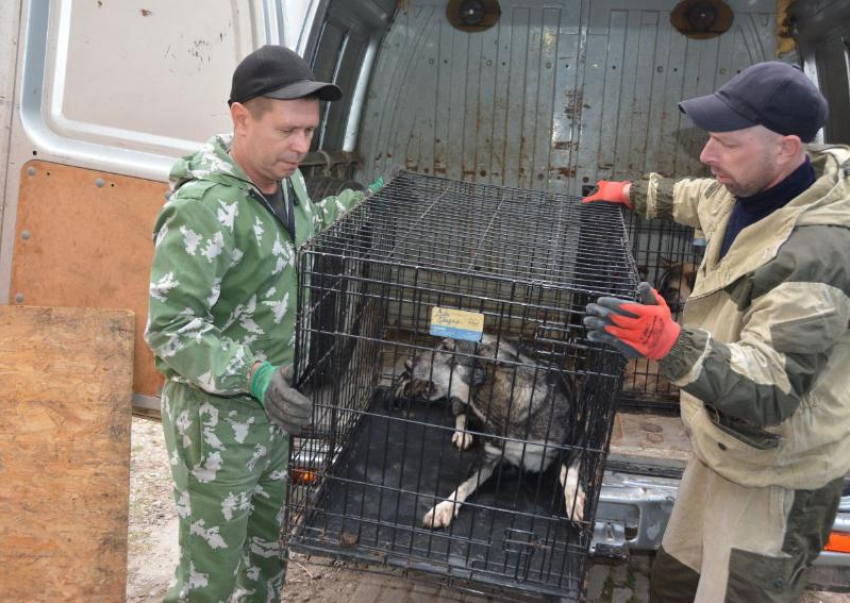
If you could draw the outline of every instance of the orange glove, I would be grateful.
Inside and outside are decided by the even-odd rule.
[[[652,360],[660,360],[668,354],[678,339],[681,329],[677,322],[672,318],[671,313],[663,297],[646,282],[642,282],[637,288],[642,304],[611,297],[601,297],[594,303],[588,304],[583,322],[588,331],[588,340],[609,343],[628,358],[643,356]]]
[[[631,181],[611,181],[601,180],[597,182],[597,188],[593,193],[582,200],[583,203],[598,202],[599,201],[625,205],[628,209],[633,209],[626,192],[626,188],[631,185]]]

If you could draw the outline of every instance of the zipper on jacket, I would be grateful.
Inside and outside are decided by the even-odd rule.
[[[293,216],[293,232],[290,232],[284,223],[274,210],[267,198],[252,182],[251,185],[250,195],[256,200],[261,202],[266,210],[280,223],[286,233],[290,235],[293,245],[296,244],[295,228],[296,220],[294,206],[292,210]],[[283,181],[279,181],[279,185],[283,194],[284,202],[287,206],[289,202],[288,195],[285,191]]]

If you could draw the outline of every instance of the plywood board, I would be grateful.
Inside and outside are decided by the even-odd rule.
[[[5,601],[123,601],[126,581],[133,340],[133,315],[130,311],[0,306],[0,569],[0,598]]]
[[[154,365],[152,353],[142,338],[147,315],[150,268],[153,254],[152,229],[167,190],[166,184],[125,176],[32,160],[24,166],[21,175],[9,303],[25,305],[131,309],[136,316],[134,392],[157,397],[162,380]]]

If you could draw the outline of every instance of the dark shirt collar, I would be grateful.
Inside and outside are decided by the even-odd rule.
[[[736,197],[736,202],[729,220],[721,247],[719,258],[724,257],[740,231],[749,226],[768,216],[778,209],[784,206],[810,187],[817,178],[808,156],[799,167],[780,182],[770,188],[748,197]]]

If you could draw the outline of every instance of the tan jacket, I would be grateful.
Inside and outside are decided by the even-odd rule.
[[[769,216],[741,231],[724,258],[718,262],[720,246],[735,200],[726,188],[713,179],[668,180],[652,173],[631,188],[636,211],[648,218],[665,217],[704,231],[708,244],[693,293],[685,305],[682,335],[660,366],[665,376],[682,389],[681,413],[696,456],[724,477],[745,486],[777,485],[797,489],[818,488],[850,471],[850,225],[850,148],[835,146],[809,150],[818,179],[811,188]]]

